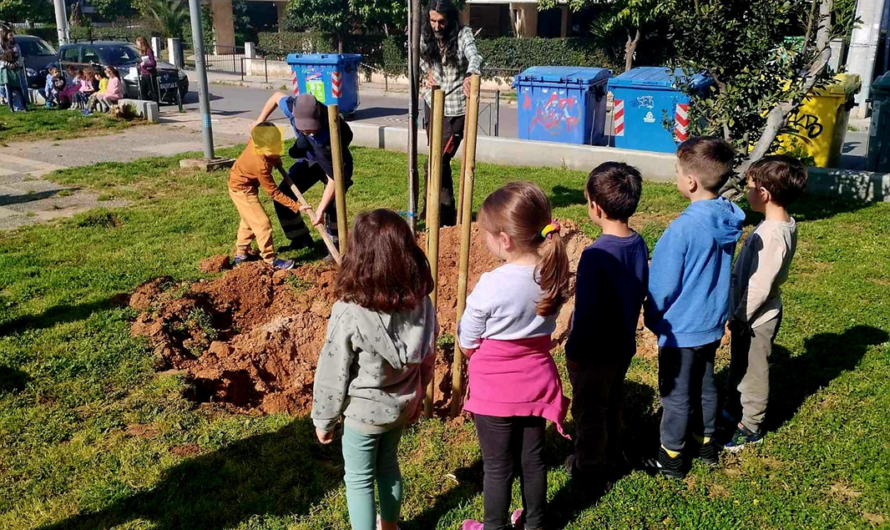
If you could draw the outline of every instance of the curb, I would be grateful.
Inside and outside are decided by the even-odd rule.
[[[609,161],[623,162],[637,167],[647,182],[674,183],[676,179],[675,166],[677,157],[673,154],[659,153],[604,147],[521,140],[499,137],[480,136],[477,140],[477,162],[520,167],[548,167],[587,172],[601,163]],[[890,202],[890,175],[863,171],[809,167],[808,192],[821,195],[854,199],[870,202]],[[361,123],[351,123],[354,136],[353,145],[402,152],[407,152],[408,129],[403,127],[385,126]],[[426,133],[422,130],[418,130],[419,153],[428,153]],[[455,156],[462,156],[462,147]]]

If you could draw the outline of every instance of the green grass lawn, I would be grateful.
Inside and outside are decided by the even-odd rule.
[[[48,178],[134,201],[127,209],[90,211],[73,219],[0,234],[0,492],[0,529],[348,529],[339,445],[320,447],[307,418],[235,415],[195,405],[183,397],[185,383],[180,376],[155,372],[153,355],[144,341],[128,335],[134,312],[113,302],[142,282],[166,274],[177,280],[199,280],[198,260],[231,250],[239,218],[225,191],[226,173],[183,172],[174,157],[66,170]],[[878,528],[890,524],[890,266],[890,204],[871,204],[807,197],[791,210],[799,222],[799,247],[785,291],[785,318],[775,354],[768,436],[762,445],[727,459],[714,471],[697,464],[686,480],[677,482],[633,471],[600,500],[572,488],[560,464],[571,447],[550,429],[547,450],[551,523],[547,529]],[[457,529],[462,519],[482,517],[481,456],[471,424],[424,420],[407,431],[400,451],[406,487],[402,530]],[[356,148],[355,185],[348,196],[350,213],[379,206],[405,209],[405,156],[389,152]],[[582,173],[550,169],[479,166],[477,202],[504,182],[521,178],[537,181],[552,196],[557,217],[576,219],[592,237],[598,232],[585,217]],[[625,447],[654,449],[658,441],[657,362],[637,358],[628,376]],[[635,225],[651,246],[685,204],[671,185],[646,184]],[[722,351],[718,366],[720,382],[726,378],[727,357]],[[316,202],[321,190],[315,189],[307,197]]]
[[[30,111],[23,113],[14,113],[6,106],[0,106],[0,143],[20,141],[49,140],[60,140],[84,136],[112,134],[130,126],[145,123],[143,120],[129,121],[122,119],[117,119],[108,114],[97,113],[88,117],[82,116],[81,111],[52,109],[48,110],[40,106],[29,106]]]

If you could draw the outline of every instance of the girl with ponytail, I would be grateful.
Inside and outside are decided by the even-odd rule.
[[[458,340],[469,361],[469,396],[464,408],[473,414],[482,451],[484,468],[484,522],[466,520],[462,530],[498,530],[507,528],[513,476],[520,475],[524,508],[512,513],[512,522],[516,527],[531,530],[543,528],[547,486],[543,450],[546,419],[554,422],[561,434],[569,400],[563,396],[559,374],[550,352],[559,308],[571,296],[569,263],[559,225],[552,217],[549,200],[539,186],[526,182],[512,182],[486,197],[478,218],[489,252],[506,263],[492,272],[483,275],[470,296],[458,329]]]

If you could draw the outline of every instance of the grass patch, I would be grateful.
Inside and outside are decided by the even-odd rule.
[[[133,201],[127,208],[94,210],[71,219],[0,234],[0,487],[0,528],[18,529],[348,529],[339,446],[319,446],[307,418],[235,416],[185,400],[186,384],[178,374],[156,374],[151,350],[128,334],[134,312],[116,302],[141,282],[166,275],[178,282],[200,280],[199,260],[231,250],[239,219],[225,191],[226,173],[181,172],[177,157],[62,171],[47,178]],[[785,316],[776,351],[768,437],[760,447],[730,458],[716,471],[696,465],[686,482],[673,482],[636,472],[624,477],[608,495],[597,501],[586,492],[573,490],[560,464],[571,446],[550,430],[547,443],[551,529],[630,528],[876,528],[890,518],[890,425],[885,418],[890,405],[890,299],[890,206],[807,197],[792,209],[799,223],[799,247],[785,291]],[[400,451],[406,490],[402,530],[455,529],[463,519],[482,517],[481,456],[471,423],[459,424],[425,420],[407,431]],[[519,178],[537,181],[552,197],[558,218],[575,219],[591,237],[599,232],[585,217],[582,173],[553,169],[509,168],[481,164],[478,173],[476,202],[505,182]],[[380,206],[405,209],[404,155],[356,148],[355,184],[348,196],[350,214]],[[654,448],[658,441],[657,362],[637,358],[632,365],[627,384],[625,446]],[[685,203],[670,185],[646,184],[635,225],[651,247]],[[718,380],[726,377],[727,352],[720,352]],[[207,316],[196,313],[190,317],[201,327]],[[317,203],[320,188],[306,195]],[[284,241],[276,225],[275,239]]]
[[[85,117],[78,111],[53,109],[49,110],[39,106],[30,106],[27,113],[13,113],[6,107],[0,107],[0,143],[51,139],[60,140],[86,136],[95,136],[113,134],[130,126],[145,124],[143,120],[129,121],[115,118],[107,114],[98,113]]]

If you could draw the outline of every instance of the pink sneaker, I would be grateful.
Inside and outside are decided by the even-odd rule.
[[[524,530],[524,525],[522,517],[523,517],[523,509],[518,509],[511,515],[511,522],[513,525],[515,530]]]
[[[461,530],[483,530],[483,525],[481,522],[474,520],[465,520],[462,525]]]

